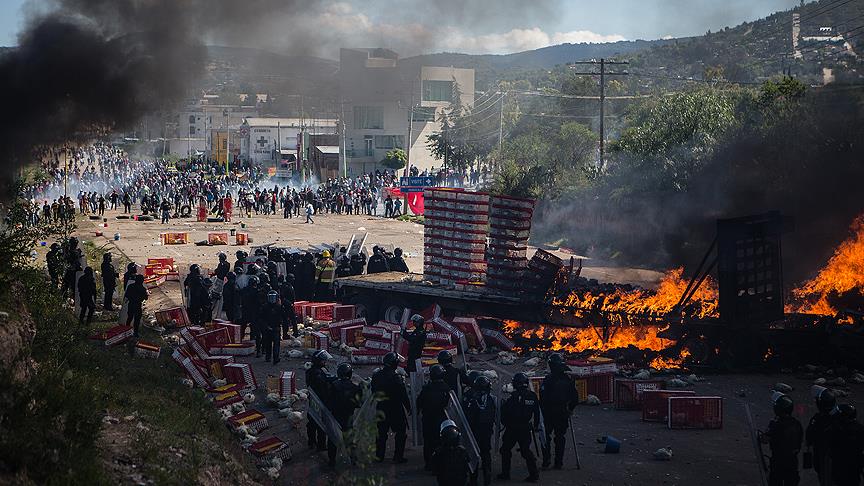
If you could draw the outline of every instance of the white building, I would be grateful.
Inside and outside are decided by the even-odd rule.
[[[427,146],[427,137],[439,129],[435,115],[449,105],[457,88],[462,106],[470,108],[474,103],[474,69],[420,66],[415,63],[398,59],[398,54],[387,49],[340,49],[340,88],[345,120],[344,155],[347,159],[348,175],[353,176],[382,168],[379,163],[390,149],[402,148],[409,152],[410,163],[421,171],[435,166],[440,167],[442,163],[433,158]]]
[[[338,120],[332,119],[257,117],[245,118],[240,127],[241,141],[240,153],[241,159],[247,160],[254,164],[262,166],[274,166],[277,160],[287,159],[289,155],[294,155],[297,160],[309,160],[309,154],[308,141],[301,140],[301,132],[305,136],[323,134],[337,134]],[[276,153],[281,153],[281,157],[277,157]],[[301,158],[301,149],[304,155]]]

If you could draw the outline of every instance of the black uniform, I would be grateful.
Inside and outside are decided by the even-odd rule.
[[[464,386],[468,383],[468,379],[467,374],[464,369],[456,367],[451,363],[442,366],[445,368],[445,376],[444,380],[452,391],[456,392],[457,394],[461,393],[460,384]]]
[[[110,260],[104,260],[101,265],[101,269],[104,293],[103,309],[112,311],[113,307],[112,297],[116,288],[118,275],[114,266]]]
[[[386,272],[390,271],[386,258],[380,253],[377,253],[369,258],[367,266],[367,273],[369,274]]]
[[[96,287],[96,283],[91,269],[88,268],[78,280],[78,295],[80,299],[80,308],[79,323],[83,324],[86,312],[87,318],[87,323],[92,322],[93,314],[95,309]]]
[[[287,339],[288,335],[288,323],[291,326],[293,335],[296,337],[299,333],[297,326],[297,320],[294,308],[294,303],[296,299],[294,287],[289,281],[284,281],[279,288],[280,298],[282,306],[287,316],[288,322],[282,329],[283,337]]]
[[[390,271],[393,271],[406,273],[410,272],[404,260],[401,256],[394,256],[389,258],[387,262]]]
[[[209,294],[203,283],[203,277],[190,274],[186,280],[189,292],[189,300],[188,309],[190,318],[195,325],[202,326],[205,322],[210,320],[210,315],[207,315],[206,309],[209,307]]]
[[[803,428],[798,420],[793,417],[787,416],[776,416],[769,424],[767,432],[771,453],[769,476],[769,486],[797,486],[800,480],[798,469],[798,456],[803,440]]]
[[[340,425],[343,432],[343,437],[352,427],[352,417],[355,409],[360,406],[361,389],[360,386],[353,383],[350,378],[338,378],[332,385],[330,391],[330,402],[328,406],[335,419]],[[335,462],[336,452],[336,445],[331,442],[328,445],[328,458],[331,465]]]
[[[488,486],[491,481],[491,469],[492,463],[491,450],[496,414],[496,405],[495,398],[492,394],[485,391],[471,390],[465,394],[463,401],[463,409],[467,420],[477,442],[481,458],[481,466],[483,473],[484,485]]]
[[[60,281],[60,277],[63,272],[63,256],[61,250],[58,248],[51,248],[46,255],[47,268],[53,285],[56,287]]]
[[[223,305],[223,309],[226,314],[227,320],[238,324],[241,314],[240,310],[241,304],[240,290],[236,282],[236,278],[229,278],[224,285],[222,291]]]
[[[258,301],[257,289],[250,285],[248,285],[239,291],[242,306],[241,315],[241,337],[245,335],[247,327],[257,319],[257,313],[259,308]],[[250,338],[254,339],[255,337],[254,331],[250,330]]]
[[[468,484],[470,477],[469,456],[463,445],[442,445],[433,452],[431,460],[436,476],[437,482],[439,486],[464,486]]]
[[[412,372],[416,371],[416,359],[420,358],[426,341],[426,331],[422,326],[409,332],[406,328],[401,330],[401,337],[407,341],[409,346],[407,360],[407,371]]]
[[[450,389],[446,382],[442,381],[432,381],[424,386],[417,399],[417,407],[422,419],[423,441],[424,439],[423,450],[424,462],[427,470],[432,470],[431,454],[438,448],[440,441],[439,427],[446,418],[445,410],[449,400]]]
[[[834,486],[859,486],[864,465],[864,426],[854,419],[840,418],[831,427],[829,431],[829,440],[831,460],[831,474]]]
[[[295,275],[297,285],[295,289],[300,299],[309,301],[313,299],[315,288],[315,279],[316,268],[311,254],[305,254],[303,258],[297,266]]]
[[[335,277],[339,278],[343,277],[347,277],[352,275],[351,264],[349,257],[343,255],[339,257],[335,271]]]
[[[262,324],[262,344],[266,360],[270,361],[272,355],[272,361],[275,366],[280,360],[280,346],[282,326],[287,322],[287,316],[279,303],[271,303],[267,302],[263,307],[260,312]]]
[[[332,378],[327,372],[326,368],[322,365],[314,365],[307,370],[305,375],[307,387],[316,393],[321,400],[325,403],[329,402],[329,388]],[[318,448],[318,450],[325,450],[327,446],[327,440],[325,432],[312,420],[307,420],[307,440],[310,448]]]
[[[148,299],[147,291],[142,282],[136,281],[144,279],[137,279],[129,286],[124,297],[129,301],[126,326],[134,323],[134,335],[138,337],[139,333],[140,322],[143,312],[143,301]]]
[[[829,432],[836,420],[835,417],[828,413],[817,412],[810,420],[806,429],[805,438],[805,443],[808,449],[812,448],[813,458],[813,467],[818,477],[820,486],[831,486],[830,471],[829,438]]]
[[[569,426],[569,418],[573,410],[578,403],[578,396],[573,379],[568,376],[563,370],[554,370],[544,378],[540,388],[540,400],[546,434],[546,444],[543,450],[543,466],[548,468],[551,458],[551,445],[554,433],[555,455],[555,467],[560,468],[563,463],[567,431]]]
[[[384,417],[378,424],[378,431],[376,443],[376,455],[379,460],[383,460],[386,450],[386,444],[389,430],[395,433],[395,441],[394,460],[404,460],[404,450],[407,437],[406,429],[407,421],[405,411],[410,409],[410,403],[403,379],[392,369],[384,367],[372,375],[371,389],[373,393],[384,393],[384,399],[377,404],[377,409],[383,413]]]
[[[230,264],[225,260],[220,260],[217,266],[215,273],[216,277],[219,281],[223,281],[231,270]]]
[[[533,426],[539,422],[539,401],[535,393],[527,389],[518,389],[502,404],[501,417],[502,424],[505,429],[503,434],[501,451],[502,461],[502,475],[506,477],[510,476],[512,453],[511,451],[514,445],[518,444],[522,456],[525,460],[530,476],[535,478],[539,476],[535,457],[531,451],[532,433]]]
[[[354,276],[363,274],[365,269],[366,263],[366,256],[361,253],[357,253],[359,254],[352,255],[350,259],[351,275]]]
[[[63,281],[63,292],[65,297],[67,289],[70,293],[70,295],[74,300],[76,293],[76,276],[77,272],[82,270],[80,261],[82,256],[81,250],[77,248],[77,245],[70,244],[65,253],[64,252],[65,264],[65,271]]]

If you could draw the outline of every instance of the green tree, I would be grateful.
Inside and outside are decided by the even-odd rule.
[[[389,169],[396,170],[404,168],[407,163],[407,153],[402,149],[397,148],[387,152],[384,159],[381,160],[381,165]]]

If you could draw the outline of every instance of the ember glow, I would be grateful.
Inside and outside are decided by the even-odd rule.
[[[687,288],[687,280],[683,278],[683,268],[677,268],[667,272],[661,280],[656,291],[642,289],[626,290],[617,290],[609,294],[590,292],[572,292],[564,298],[554,300],[553,305],[567,307],[578,317],[584,318],[589,316],[590,312],[595,311],[608,314],[608,318],[614,323],[622,323],[623,316],[637,316],[662,317],[672,312]],[[703,318],[718,317],[718,291],[715,283],[709,277],[702,284],[682,310],[688,318]]]
[[[825,267],[820,270],[816,277],[791,292],[794,302],[786,306],[786,312],[792,312],[826,315],[838,315],[838,310],[829,298],[845,294],[851,291],[864,289],[864,214],[855,220],[851,227],[852,236],[839,245]]]

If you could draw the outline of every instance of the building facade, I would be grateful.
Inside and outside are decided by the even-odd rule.
[[[294,155],[298,161],[308,161],[310,153],[308,139],[309,135],[330,134],[336,134],[339,120],[333,119],[316,119],[256,117],[245,118],[240,127],[240,158],[256,165],[270,167],[275,166],[278,160],[287,160],[289,155]]]
[[[391,149],[400,148],[408,151],[410,164],[422,171],[442,164],[431,155],[427,145],[427,137],[438,131],[437,114],[450,105],[456,95],[463,106],[471,108],[474,102],[474,70],[449,67],[420,66],[416,62],[399,60],[397,53],[387,49],[340,49],[340,93],[344,126],[342,165],[351,177],[383,168],[379,163]]]

